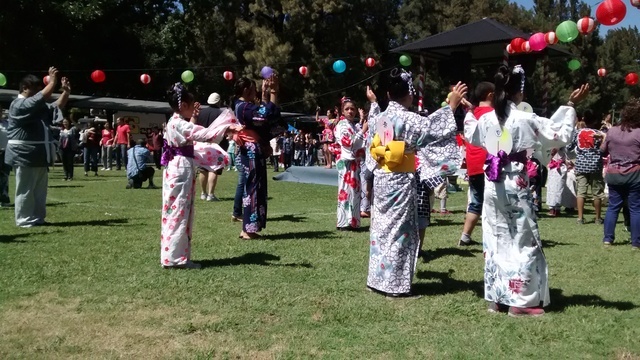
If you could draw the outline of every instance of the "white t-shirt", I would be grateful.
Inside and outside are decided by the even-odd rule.
[[[274,156],[276,156],[280,155],[281,152],[280,149],[277,145],[277,140],[278,139],[274,138],[270,141],[270,145],[271,147],[273,152],[272,152]]]

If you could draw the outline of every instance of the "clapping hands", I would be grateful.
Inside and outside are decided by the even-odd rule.
[[[467,85],[462,83],[463,82],[458,82],[453,88],[449,97],[449,104],[451,108],[451,109],[455,111],[467,93],[468,89]]]

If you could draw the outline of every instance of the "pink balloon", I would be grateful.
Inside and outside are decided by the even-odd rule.
[[[545,49],[547,45],[545,38],[545,34],[543,33],[536,33],[530,37],[529,42],[532,51],[541,51]]]

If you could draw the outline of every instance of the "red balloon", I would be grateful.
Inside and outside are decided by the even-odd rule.
[[[44,85],[48,85],[50,80],[50,76],[48,75],[46,75],[43,79],[43,81]]]
[[[512,40],[510,44],[513,51],[517,52],[515,53],[522,51],[522,47],[526,40],[522,38],[516,38]]]
[[[234,80],[233,79],[234,77],[233,72],[229,71],[225,71],[223,74],[224,79],[228,81]]]
[[[596,11],[596,17],[599,22],[604,25],[609,26],[615,25],[623,20],[626,14],[626,7],[624,3],[620,0],[604,0],[598,7]]]
[[[531,48],[529,41],[524,41],[526,42],[522,43],[520,51],[526,53],[530,53],[532,51]]]
[[[634,73],[629,73],[625,78],[625,83],[628,85],[632,86],[638,84],[639,79],[638,74]]]
[[[301,66],[299,69],[299,71],[300,75],[305,76],[307,76],[308,72],[308,68],[305,66]]]
[[[578,20],[577,25],[579,32],[583,35],[587,35],[589,34],[595,30],[595,22],[592,18],[588,17],[583,17],[582,19]]]
[[[95,70],[95,71],[91,73],[91,79],[96,83],[101,83],[105,81],[106,77],[105,73],[101,70]]]
[[[555,32],[551,31],[545,34],[545,42],[550,45],[552,45],[557,44],[559,40]]]
[[[365,62],[366,67],[367,67],[371,68],[375,66],[376,62],[374,58],[368,57]]]
[[[604,68],[599,68],[597,72],[598,76],[603,77],[605,77],[607,74],[607,70]]]
[[[140,80],[142,84],[149,84],[151,82],[151,78],[150,75],[146,74],[142,74],[140,77]]]

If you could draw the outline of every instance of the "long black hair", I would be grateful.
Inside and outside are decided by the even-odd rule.
[[[524,72],[521,67],[518,67],[511,69],[503,65],[498,70],[494,77],[494,82],[495,88],[493,101],[493,105],[495,112],[500,124],[504,124],[507,118],[508,101],[515,95],[523,91],[524,76]]]
[[[415,90],[412,83],[412,74],[408,72],[401,68],[393,68],[389,73],[386,86],[387,88],[387,92],[389,95],[389,99],[396,102],[404,98],[409,95],[415,95]]]
[[[243,96],[244,91],[252,86],[256,87],[256,82],[246,77],[240,77],[236,82],[234,86],[234,96],[232,100],[232,103],[239,98]]]
[[[173,110],[177,112],[180,110],[180,106],[182,102],[192,103],[194,100],[193,94],[189,93],[182,83],[178,82],[173,85],[168,89],[167,94],[167,99],[169,104]]]

